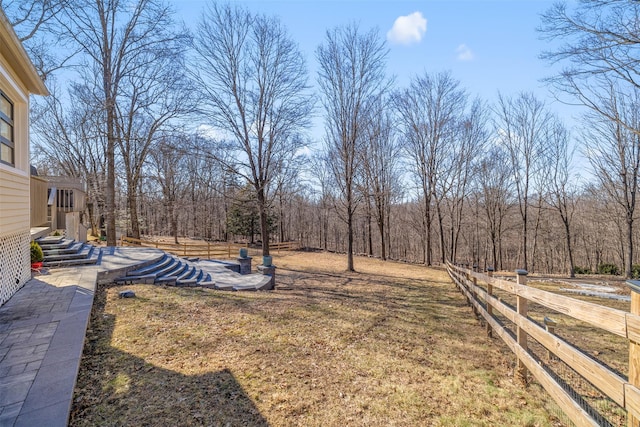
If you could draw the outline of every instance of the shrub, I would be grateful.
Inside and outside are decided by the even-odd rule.
[[[632,265],[631,274],[632,278],[636,279],[640,279],[640,264],[634,264]]]
[[[574,273],[577,274],[592,274],[590,268],[586,267],[575,266],[574,269]]]
[[[598,274],[616,275],[620,275],[620,271],[618,268],[615,264],[607,263],[602,263],[598,265]]]
[[[31,263],[42,262],[44,259],[44,255],[42,249],[38,243],[34,241],[31,241],[30,251],[31,257]]]
[[[62,235],[62,234],[59,230],[55,230],[52,235],[57,237]]]

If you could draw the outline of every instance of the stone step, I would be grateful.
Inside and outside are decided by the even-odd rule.
[[[80,243],[75,245],[76,251],[71,253],[67,253],[54,255],[45,256],[45,262],[52,262],[68,260],[81,259],[90,257],[94,247],[91,245],[87,245]]]
[[[41,247],[46,246],[53,245],[57,245],[61,243],[66,238],[63,236],[46,236],[36,240],[36,241]]]
[[[45,251],[53,250],[66,249],[70,246],[77,242],[71,239],[64,239],[58,240],[47,243],[41,243],[40,240],[36,240],[40,245],[44,252]]]
[[[161,276],[163,277],[158,277],[154,280],[154,284],[160,285],[175,286],[177,279],[175,276]]]
[[[213,281],[200,281],[202,282],[198,282],[198,286],[205,288],[214,289],[215,289],[215,282]]]
[[[152,274],[156,275],[157,271],[162,269],[170,264],[174,260],[170,255],[165,254],[158,262],[143,268],[131,271],[126,274],[129,276],[144,276]]]
[[[60,256],[54,259],[46,259],[43,263],[43,267],[59,267],[72,266],[91,265],[99,263],[101,254],[101,250],[90,245],[86,245],[78,254]]]
[[[84,244],[80,242],[75,242],[71,240],[69,244],[51,245],[56,247],[46,246],[43,248],[43,252],[46,258],[51,257],[58,255],[74,254],[79,252],[83,248]]]
[[[193,279],[196,280],[194,276],[196,276],[196,272],[197,270],[195,266],[188,264],[186,264],[186,268],[184,272],[176,278],[180,281],[184,281]]]
[[[180,287],[193,287],[198,286],[196,279],[187,279],[183,280],[177,279],[175,283],[175,286]]]
[[[157,277],[168,276],[169,276],[175,271],[181,267],[182,267],[182,262],[177,259],[173,257],[171,257],[171,262],[162,268],[154,272],[155,273]]]

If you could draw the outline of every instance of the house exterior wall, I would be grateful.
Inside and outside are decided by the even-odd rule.
[[[17,82],[17,78],[6,58],[0,56],[0,90],[10,98],[14,107],[14,166],[0,163],[0,305],[5,302],[27,281],[31,278],[29,245],[30,239],[30,180],[28,131],[29,121],[28,113],[29,99],[27,90]]]
[[[30,191],[29,142],[29,93],[47,94],[46,88],[40,79],[8,21],[0,8],[0,89],[11,102],[13,106],[13,164],[0,163],[0,305],[7,301],[22,285],[31,278],[30,269]]]

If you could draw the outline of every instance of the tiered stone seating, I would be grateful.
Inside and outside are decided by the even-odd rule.
[[[146,267],[128,272],[127,275],[116,279],[116,283],[120,283],[131,284],[135,283],[158,284],[172,286],[194,286],[213,287],[213,283],[210,275],[206,273],[193,262],[169,254],[165,254],[158,262]]]

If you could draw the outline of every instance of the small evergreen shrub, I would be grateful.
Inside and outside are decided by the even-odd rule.
[[[575,266],[574,269],[574,273],[577,274],[592,274],[591,270],[587,267]]]
[[[44,259],[44,255],[42,249],[38,243],[34,241],[31,241],[30,249],[31,259],[31,263],[42,262]]]
[[[618,267],[614,264],[610,263],[602,263],[598,265],[598,274],[615,275],[620,275],[620,271]]]
[[[636,279],[640,279],[640,264],[633,264],[632,267],[631,272],[632,278]]]
[[[60,231],[59,230],[55,230],[52,235],[57,237],[62,235]]]

